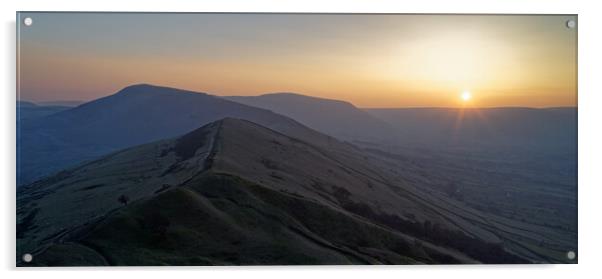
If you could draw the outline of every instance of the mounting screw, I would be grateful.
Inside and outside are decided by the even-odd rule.
[[[23,255],[22,258],[23,261],[28,263],[32,261],[33,260],[33,256],[31,254],[27,253]]]
[[[575,252],[573,251],[568,251],[567,254],[567,258],[570,260],[574,260],[576,256]]]
[[[576,27],[576,22],[573,20],[568,20],[566,23],[567,28],[572,29]]]

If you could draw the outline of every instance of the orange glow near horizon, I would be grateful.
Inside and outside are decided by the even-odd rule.
[[[86,20],[74,14],[31,14],[40,24],[20,29],[19,62],[20,98],[31,101],[90,100],[109,95],[130,84],[147,83],[198,91],[216,95],[257,95],[274,92],[293,92],[311,96],[348,101],[359,107],[492,107],[511,106],[536,107],[576,106],[576,32],[564,27],[566,19],[577,19],[572,16],[427,16],[388,15],[384,16],[348,15],[158,15],[133,14],[119,15],[88,14]],[[471,96],[465,100],[457,96],[470,87]],[[127,23],[134,20],[139,23],[128,28]]]

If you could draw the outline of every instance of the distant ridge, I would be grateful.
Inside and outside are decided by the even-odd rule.
[[[439,146],[446,147],[455,147],[467,149],[475,149],[492,147],[537,150],[557,150],[572,151],[576,145],[577,113],[577,107],[547,108],[505,107],[488,108],[401,108],[363,109],[368,113],[386,122],[398,132],[399,143],[405,144],[409,143],[433,147]]]
[[[33,119],[43,117],[57,113],[71,108],[70,106],[56,105],[37,104],[33,102],[25,101],[17,101],[17,122],[28,119]]]
[[[223,97],[229,100],[256,107],[267,109],[272,111],[292,118],[307,126],[327,134],[346,140],[380,140],[391,136],[390,131],[391,127],[383,121],[369,114],[346,101],[321,98],[308,96],[296,93],[286,92],[281,93],[272,93],[256,96],[231,96]]]

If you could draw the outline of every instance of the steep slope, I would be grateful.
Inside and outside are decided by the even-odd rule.
[[[390,138],[390,128],[388,124],[358,108],[349,102],[313,97],[292,93],[273,93],[256,96],[235,96],[223,97],[229,100],[256,107],[267,109],[272,111],[292,118],[311,128],[315,129],[323,133],[347,140],[379,140],[383,138]]]
[[[182,264],[265,264],[432,263],[469,263],[473,262],[506,263],[547,260],[542,256],[517,246],[506,246],[504,226],[487,222],[488,216],[443,197],[434,197],[404,179],[386,171],[386,163],[352,146],[320,134],[306,139],[295,138],[251,122],[235,119],[225,119],[207,125],[176,139],[159,141],[121,151],[20,188],[18,195],[18,253],[33,253],[38,265],[107,264],[117,265]],[[308,134],[311,130],[300,126],[295,134]]]
[[[244,105],[202,93],[141,84],[127,87],[113,95],[93,101],[65,111],[45,117],[21,122],[18,129],[19,138],[18,145],[18,185],[24,184],[80,162],[92,159],[126,147],[183,134],[210,122],[226,117],[235,117],[249,120],[282,132],[293,133],[299,124],[292,120],[269,111]],[[290,134],[301,138],[305,135]]]

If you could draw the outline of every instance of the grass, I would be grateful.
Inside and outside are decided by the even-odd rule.
[[[452,263],[456,261],[451,257],[433,249],[427,249],[390,230],[367,222],[324,205],[276,191],[251,183],[238,177],[210,172],[182,186],[169,189],[147,199],[129,204],[91,227],[86,234],[72,236],[69,245],[57,244],[35,259],[38,264],[67,265],[98,265],[102,264],[119,265],[208,265],[323,264],[399,264],[447,262]]]

